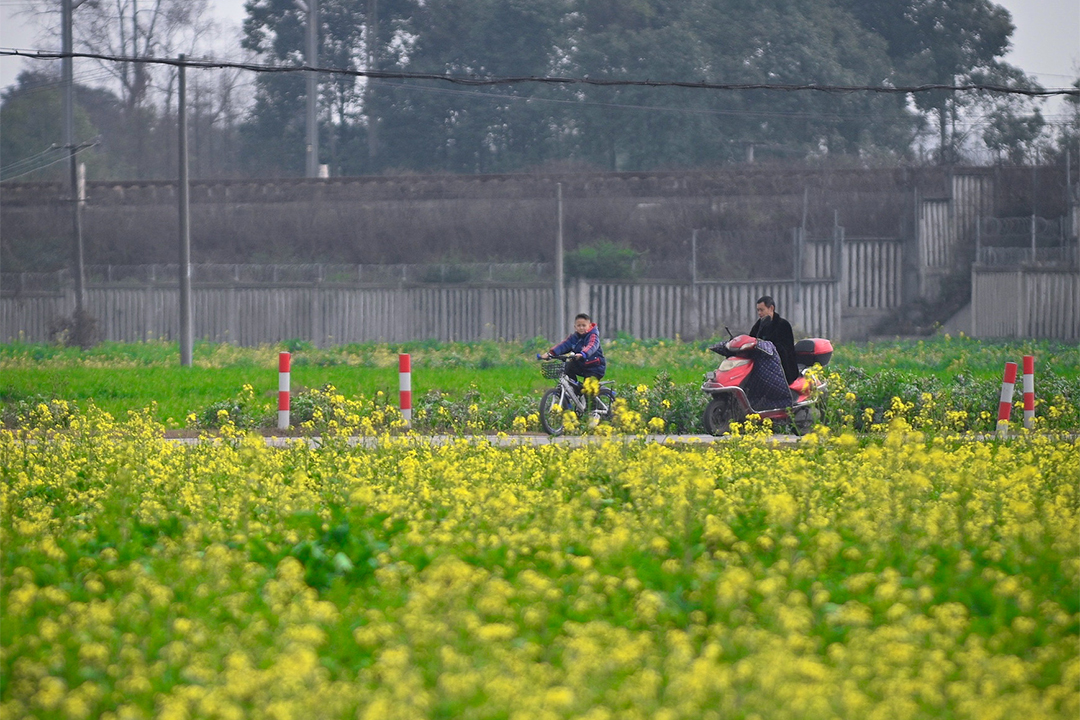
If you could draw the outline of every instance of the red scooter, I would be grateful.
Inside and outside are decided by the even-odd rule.
[[[729,432],[732,423],[741,422],[752,412],[777,424],[790,425],[796,434],[801,435],[811,430],[814,423],[812,408],[819,406],[823,415],[827,384],[822,380],[815,383],[803,375],[790,384],[791,402],[785,407],[758,411],[752,407],[744,386],[754,367],[758,339],[745,335],[741,335],[711,349],[726,356],[716,370],[705,374],[702,390],[712,398],[704,411],[703,422],[706,434],[721,435]],[[795,345],[796,359],[801,371],[817,363],[824,366],[830,361],[833,349],[829,340],[821,338],[799,340]]]

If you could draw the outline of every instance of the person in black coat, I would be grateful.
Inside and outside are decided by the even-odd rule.
[[[759,298],[756,304],[758,319],[749,334],[753,337],[770,341],[776,348],[787,380],[789,384],[800,376],[795,355],[793,330],[789,322],[781,317],[775,310],[775,302],[771,296],[764,296]]]

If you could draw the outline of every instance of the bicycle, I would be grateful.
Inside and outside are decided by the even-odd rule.
[[[611,386],[613,381],[599,381],[600,389],[596,396],[585,395],[582,382],[570,379],[565,372],[565,363],[574,358],[573,354],[552,357],[552,359],[541,363],[541,372],[545,378],[558,380],[555,387],[546,391],[541,398],[539,413],[541,424],[545,431],[552,436],[559,436],[565,431],[565,412],[572,411],[579,417],[590,417],[598,420],[611,420],[614,414],[615,393]]]

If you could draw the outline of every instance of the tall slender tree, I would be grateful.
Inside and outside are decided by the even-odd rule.
[[[1009,11],[990,0],[877,0],[873,2],[858,0],[841,0],[852,14],[866,27],[884,38],[895,69],[896,84],[959,84],[976,78],[1005,83],[1019,72],[1001,61],[1010,46],[1010,39],[1015,29]],[[914,99],[915,106],[933,119],[937,129],[939,161],[946,164],[957,162],[961,157],[963,134],[958,128],[964,108],[973,102],[972,96],[943,91],[917,94]]]

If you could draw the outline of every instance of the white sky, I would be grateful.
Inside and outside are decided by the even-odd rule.
[[[38,33],[26,11],[30,6],[30,0],[0,0],[0,48],[39,49]],[[215,17],[223,26],[223,38],[238,37],[244,16],[244,0],[210,0],[209,5]],[[19,72],[26,67],[31,67],[35,64],[45,64],[49,62],[0,56],[0,88],[5,88],[14,83]],[[41,45],[40,49],[59,50],[59,40],[53,46]],[[77,59],[75,69],[77,79],[80,63]],[[54,0],[58,8],[61,0]],[[77,22],[78,13],[76,9],[75,16]],[[81,61],[86,64],[92,61]]]
[[[1069,85],[1080,73],[1080,0],[995,0],[1011,12],[1016,29],[1013,36],[1013,47],[1005,60],[1035,77],[1045,87],[1063,87]],[[27,9],[30,0],[0,0],[0,48],[38,49],[37,39],[28,18],[20,12]],[[244,15],[244,0],[211,0],[210,5],[218,19],[234,28],[234,32],[225,32],[224,37],[236,37]],[[26,63],[43,62],[9,57],[0,57],[0,89],[9,86]],[[1047,108],[1044,112],[1053,113],[1055,109]]]

